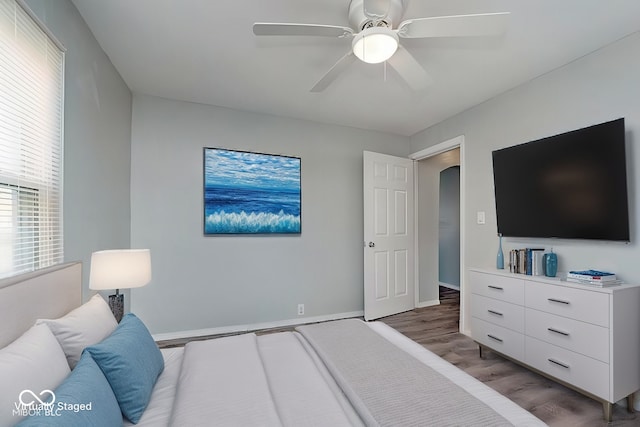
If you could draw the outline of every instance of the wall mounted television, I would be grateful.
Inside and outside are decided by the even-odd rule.
[[[629,230],[624,118],[615,120],[522,144],[498,150],[492,152],[498,234],[513,237],[581,239],[629,242]]]

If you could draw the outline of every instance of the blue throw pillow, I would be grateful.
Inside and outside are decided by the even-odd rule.
[[[122,416],[118,403],[110,386],[103,373],[89,353],[84,352],[80,360],[72,372],[54,392],[55,399],[52,404],[50,411],[41,411],[39,415],[30,416],[17,425],[21,427],[40,427],[45,426],[52,427],[56,426],[65,427],[113,427],[122,425]]]
[[[115,331],[101,342],[84,350],[90,354],[101,369],[111,386],[123,414],[133,423],[137,423],[140,419],[149,402],[152,391],[158,377],[164,368],[164,361],[160,351],[144,324],[134,314],[128,313],[121,321]]]

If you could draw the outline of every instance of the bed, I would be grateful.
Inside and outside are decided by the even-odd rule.
[[[465,425],[516,426],[544,426],[541,421],[506,398],[383,323],[352,319],[300,326],[294,331],[260,335],[250,333],[189,343],[179,348],[158,349],[141,319],[128,313],[119,325],[112,319],[107,305],[99,295],[81,304],[81,264],[72,263],[0,282],[0,415],[0,426],[62,425],[215,426],[429,426]]]

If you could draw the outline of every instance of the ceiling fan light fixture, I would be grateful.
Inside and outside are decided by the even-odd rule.
[[[389,59],[397,50],[399,39],[396,32],[386,27],[372,27],[363,30],[354,37],[352,44],[353,54],[364,62],[374,64],[383,62]]]

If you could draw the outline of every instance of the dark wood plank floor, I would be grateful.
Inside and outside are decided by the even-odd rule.
[[[380,320],[412,339],[507,397],[551,426],[568,427],[609,426],[613,427],[640,426],[640,419],[637,413],[629,414],[625,408],[615,405],[612,423],[606,423],[602,417],[602,404],[597,402],[489,351],[480,360],[477,344],[467,336],[458,333],[459,305],[459,292],[440,287],[440,305],[418,309],[384,318]]]

